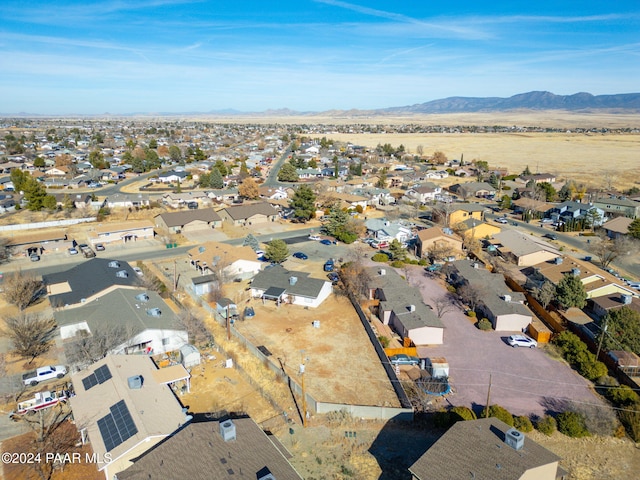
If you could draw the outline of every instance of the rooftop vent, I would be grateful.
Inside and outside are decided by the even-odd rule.
[[[236,429],[235,425],[232,420],[227,420],[220,423],[220,434],[222,438],[225,442],[230,442],[228,441],[236,440]]]
[[[579,276],[580,274],[580,270],[577,268],[572,268],[571,270],[571,274],[574,276]]]
[[[148,302],[150,298],[146,292],[142,293],[141,293],[135,296],[135,299],[141,302]]]
[[[146,311],[147,315],[154,317],[160,317],[162,313],[160,309],[158,308],[151,308],[153,309],[149,309]]]
[[[128,377],[127,381],[130,389],[141,389],[143,385],[143,377],[140,375],[136,375],[134,376]]]
[[[554,263],[558,265],[562,264],[563,262],[563,257],[557,257],[554,259]]]
[[[384,269],[380,269],[378,273],[379,273],[380,276],[382,276],[386,275],[386,270]]]
[[[479,267],[479,266],[478,262],[474,262],[473,264],[473,268],[476,269],[480,268]]]
[[[624,305],[628,305],[632,303],[632,295],[626,294],[622,294],[621,297],[621,301]]]
[[[119,278],[128,278],[129,274],[126,270],[121,270],[117,272],[116,275]]]
[[[503,300],[508,303],[511,302],[512,298],[511,295],[506,294],[502,296]]]
[[[298,279],[298,278],[294,276],[290,276],[292,277],[289,277],[289,284],[291,285],[295,285],[297,283]]]
[[[415,312],[416,307],[414,306],[416,305],[412,304],[408,306],[409,313],[410,312]]]
[[[120,262],[116,261],[112,261],[108,263],[108,266],[111,268],[120,268]]]
[[[524,446],[524,440],[525,438],[523,434],[514,428],[510,428],[505,434],[505,443],[511,447],[516,450],[521,450]]]

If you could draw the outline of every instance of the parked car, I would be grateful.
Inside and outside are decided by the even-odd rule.
[[[66,375],[67,371],[66,367],[62,365],[58,365],[56,366],[46,366],[38,368],[36,370],[28,372],[22,375],[22,379],[25,386],[34,386],[41,382],[57,378],[62,378]]]
[[[301,252],[295,252],[293,255],[293,257],[298,258],[296,259],[307,260],[308,258],[309,257],[305,254]]]
[[[327,275],[328,279],[332,282],[332,285],[337,285],[337,282],[338,284],[340,278],[338,274],[336,272],[332,272]]]
[[[537,342],[533,339],[524,335],[512,335],[507,338],[507,343],[513,347],[520,347],[537,348]]]
[[[68,253],[71,255],[76,255],[78,254],[78,250],[76,248],[72,247],[68,249]]]
[[[428,272],[436,272],[442,269],[442,264],[433,264],[428,266],[426,268],[427,273]]]
[[[244,308],[243,318],[251,318],[255,316],[255,312],[253,307],[248,306]]]
[[[500,217],[495,219],[496,222],[502,224],[507,224],[508,222],[508,220],[507,219],[503,217]]]
[[[326,245],[332,245],[332,242],[331,241],[327,239],[324,239],[320,241],[321,244]]]
[[[541,225],[542,224],[552,223],[555,221],[552,219],[548,218],[544,218],[540,220]]]
[[[102,244],[96,244],[95,246],[95,250],[98,251],[103,251],[105,250],[105,246]]]
[[[30,261],[35,262],[40,261],[40,256],[37,254],[31,254],[30,257]]]
[[[551,240],[558,240],[558,236],[556,234],[550,233],[548,233],[542,236],[545,238],[547,238]]]
[[[144,274],[142,270],[138,267],[132,267],[133,271],[139,276],[141,277],[145,275]]]
[[[322,239],[317,235],[310,235],[308,238],[309,240],[318,241]]]
[[[404,354],[397,354],[389,357],[391,364],[396,365],[418,365],[420,361],[419,358],[411,356]]]
[[[330,259],[325,262],[324,267],[323,267],[325,272],[332,272],[334,269],[334,261],[331,259]]]

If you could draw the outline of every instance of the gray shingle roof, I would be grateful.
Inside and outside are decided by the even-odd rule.
[[[505,434],[511,427],[496,418],[489,418],[470,421],[460,421],[455,424],[424,454],[408,469],[419,479],[456,480],[474,478],[478,480],[512,480],[521,478],[528,470],[558,462],[560,457],[526,437],[522,450],[516,450],[504,442]],[[549,476],[533,476],[546,480],[555,480],[557,472]]]
[[[198,209],[194,210],[188,210],[163,213],[157,216],[161,218],[168,227],[184,226],[194,221],[202,221],[208,223],[216,222],[221,220],[220,216],[212,209]]]
[[[139,278],[128,263],[123,261],[117,261],[120,267],[116,268],[109,267],[109,263],[116,261],[114,260],[99,258],[94,258],[77,265],[67,271],[43,275],[43,283],[48,286],[65,283],[69,284],[71,291],[64,293],[49,295],[49,299],[52,306],[60,306],[78,304],[83,299],[89,298],[115,285],[134,287],[139,284]],[[128,277],[117,277],[116,272],[126,270]]]
[[[274,207],[267,203],[256,203],[258,204],[253,204],[227,207],[225,210],[233,220],[247,219],[255,215],[273,216],[278,214]]]
[[[309,273],[285,270],[280,264],[266,269],[257,274],[252,280],[251,287],[260,290],[266,290],[272,287],[283,288],[288,294],[311,298],[316,298],[325,284],[325,280],[308,277]],[[296,277],[297,281],[292,285],[290,281],[290,277]]]
[[[197,418],[176,433],[136,459],[133,465],[118,474],[118,480],[134,480],[177,479],[201,480],[242,478],[253,479],[259,478],[258,472],[265,473],[265,467],[278,480],[301,480],[302,478],[270,439],[250,417],[232,418],[236,431],[236,439],[226,442],[221,438],[219,420],[209,420],[201,421]]]

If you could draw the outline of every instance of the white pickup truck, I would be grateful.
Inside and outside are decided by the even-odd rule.
[[[67,373],[66,367],[62,365],[55,366],[46,366],[38,368],[34,371],[23,374],[22,378],[25,385],[28,386],[34,386],[41,382],[64,377]]]

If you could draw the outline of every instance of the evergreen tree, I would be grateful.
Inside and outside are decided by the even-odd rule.
[[[284,261],[287,257],[289,255],[289,251],[287,245],[283,240],[278,239],[270,241],[265,252],[265,257],[272,262],[276,263],[280,263]]]
[[[640,218],[636,218],[636,219],[632,221],[628,228],[628,233],[631,237],[636,239],[640,239]]]
[[[587,294],[584,286],[579,277],[569,272],[565,274],[556,287],[556,299],[560,306],[565,309],[572,307],[583,308],[586,304]]]
[[[521,175],[524,176],[530,176],[531,174],[531,172],[528,165],[527,165],[525,169],[523,171]]]
[[[215,189],[220,189],[224,188],[224,183],[222,175],[219,169],[217,168],[213,168],[210,175],[209,180],[209,187]]]
[[[288,163],[284,163],[278,172],[277,177],[279,181],[286,182],[296,182],[299,178],[295,168],[292,164]]]
[[[400,241],[394,238],[389,245],[389,252],[391,255],[391,260],[403,260],[406,256],[406,249],[402,245]]]
[[[315,213],[315,204],[316,196],[310,187],[303,185],[297,188],[290,202],[290,206],[296,211],[294,213],[295,217],[305,222],[314,217]]]
[[[46,191],[43,185],[30,176],[23,184],[24,197],[27,201],[27,209],[34,211],[41,211],[45,206],[45,199],[47,195]]]
[[[248,234],[243,241],[243,246],[249,246],[255,251],[259,250],[259,243],[256,237],[252,234]]]

